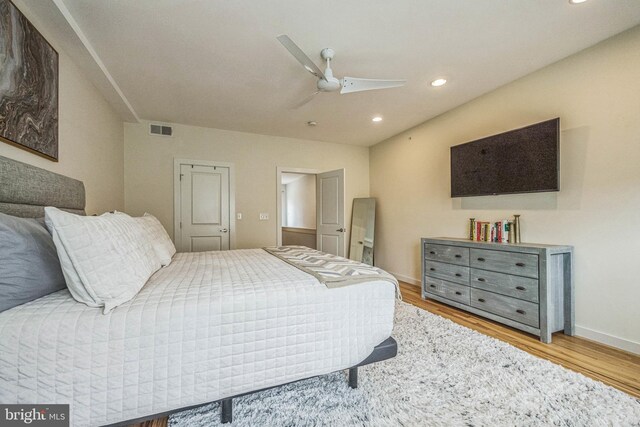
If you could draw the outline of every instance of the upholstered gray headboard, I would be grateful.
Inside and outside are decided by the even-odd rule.
[[[20,162],[0,156],[0,212],[15,216],[36,218],[44,216],[44,206],[54,206],[67,211],[85,215],[85,193],[84,184],[80,181]]]

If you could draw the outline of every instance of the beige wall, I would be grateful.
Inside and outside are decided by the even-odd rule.
[[[576,292],[576,319],[578,334],[640,352],[640,26],[496,90],[460,107],[372,147],[370,157],[371,195],[379,200],[376,264],[403,277],[420,280],[419,238],[431,236],[465,237],[469,218],[498,220],[516,213],[522,214],[522,238],[528,242],[570,244],[575,246]],[[449,147],[464,142],[555,117],[561,117],[561,192],[553,193],[450,199]]]
[[[299,227],[312,229],[316,229],[316,179],[315,175],[302,175],[300,178],[286,185],[287,203],[287,227]]]
[[[0,141],[0,155],[30,164],[83,181],[86,189],[88,213],[99,213],[109,210],[124,208],[124,186],[123,129],[122,121],[95,87],[88,81],[60,48],[55,40],[43,31],[43,34],[59,53],[59,159],[57,163]],[[30,14],[28,8],[16,1],[17,6],[33,23],[40,30],[38,23]]]
[[[231,162],[235,164],[236,182],[236,212],[243,213],[243,219],[236,222],[236,242],[238,248],[259,247],[276,244],[276,192],[280,187],[276,180],[277,166],[325,171],[342,168],[346,169],[346,224],[351,216],[351,200],[355,197],[367,197],[369,192],[369,148],[355,146],[293,139],[181,125],[174,125],[174,137],[161,137],[148,135],[148,123],[136,124],[126,123],[125,128],[125,211],[138,216],[146,211],[157,216],[171,235],[173,230],[173,164],[174,158]],[[269,221],[258,221],[260,212],[269,213]]]

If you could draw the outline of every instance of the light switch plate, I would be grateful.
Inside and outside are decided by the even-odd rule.
[[[237,213],[236,216],[237,220],[242,220],[242,213]]]
[[[269,220],[269,214],[267,213],[260,213],[259,215],[259,219],[262,221],[263,220]]]

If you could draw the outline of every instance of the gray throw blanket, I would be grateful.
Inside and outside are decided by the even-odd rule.
[[[319,281],[329,288],[333,288],[351,285],[376,280],[389,281],[395,285],[397,298],[401,299],[399,284],[395,277],[379,268],[341,257],[301,246],[264,247],[264,250],[299,269],[313,276]]]

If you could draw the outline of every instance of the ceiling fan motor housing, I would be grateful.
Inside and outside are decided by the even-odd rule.
[[[317,86],[318,90],[326,92],[331,92],[339,90],[341,88],[341,84],[339,80],[333,76],[333,73],[331,68],[330,63],[333,58],[335,54],[334,50],[330,48],[326,48],[321,51],[321,57],[327,62],[327,66],[324,72],[325,79],[318,79]]]
[[[325,72],[326,80],[322,79],[318,79],[317,86],[318,90],[326,92],[333,92],[338,90],[341,88],[341,84],[339,80],[333,76],[330,72],[332,70],[328,69],[329,73]]]

